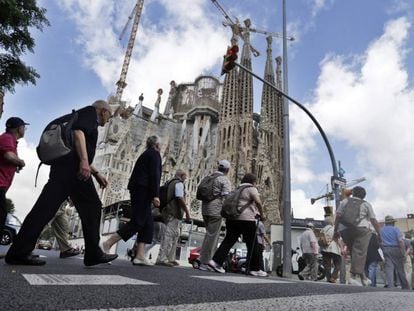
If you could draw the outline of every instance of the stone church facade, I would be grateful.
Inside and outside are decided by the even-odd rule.
[[[202,75],[196,78],[194,82],[177,84],[171,81],[167,102],[163,114],[159,107],[163,90],[158,90],[158,98],[152,110],[144,106],[142,94],[135,109],[130,108],[126,116],[113,118],[99,133],[98,144],[94,165],[108,178],[109,184],[107,188],[99,191],[104,206],[123,200],[129,199],[127,184],[137,157],[144,151],[146,138],[151,135],[159,135],[162,145],[161,153],[163,168],[162,183],[172,177],[178,168],[186,170],[188,174],[186,185],[187,201],[193,218],[201,219],[201,203],[195,197],[197,186],[203,177],[211,173],[216,169],[218,160],[223,159],[230,160],[232,167],[229,176],[233,186],[237,186],[245,173],[252,172],[258,176],[258,186],[266,211],[268,224],[281,222],[282,182],[282,138],[283,134],[282,121],[282,100],[268,87],[263,85],[260,115],[253,112],[253,83],[251,75],[235,69],[224,77],[224,83],[214,76]],[[267,58],[264,79],[281,88],[281,58],[276,58],[276,69],[273,64],[271,44],[271,38],[268,38]],[[248,33],[246,33],[240,62],[246,67],[251,69],[251,54]]]

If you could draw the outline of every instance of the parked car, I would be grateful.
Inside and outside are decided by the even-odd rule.
[[[8,245],[12,243],[15,237],[19,231],[21,226],[21,223],[19,219],[15,216],[11,214],[8,214],[6,220],[5,226],[1,236],[0,244],[3,245]]]
[[[39,240],[37,246],[38,249],[51,250],[52,248],[52,243],[48,240]]]

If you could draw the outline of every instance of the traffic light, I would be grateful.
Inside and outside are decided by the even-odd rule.
[[[237,60],[238,56],[237,54],[239,50],[239,48],[237,45],[233,45],[233,46],[227,48],[227,52],[225,56],[224,57],[223,62],[221,75],[228,73],[236,66],[235,61]]]

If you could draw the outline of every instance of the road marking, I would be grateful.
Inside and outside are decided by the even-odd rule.
[[[24,278],[32,285],[160,285],[158,284],[144,281],[121,276],[119,275],[84,275],[62,274],[23,274]]]
[[[227,282],[237,284],[256,284],[277,283],[289,283],[291,282],[285,281],[280,281],[272,279],[266,278],[245,277],[241,276],[193,276],[191,277],[209,280]]]
[[[355,310],[372,310],[376,311],[391,310],[411,310],[414,303],[414,297],[412,293],[407,291],[399,292],[377,292],[354,293],[321,295],[285,297],[228,301],[222,301],[193,304],[165,305],[144,307],[131,307],[103,309],[109,311],[161,311],[170,310],[191,311],[196,310],[200,311],[227,310],[247,311],[256,310],[276,310],[280,311],[303,310],[333,310],[338,309],[350,311]],[[102,309],[84,309],[81,311],[97,311]]]

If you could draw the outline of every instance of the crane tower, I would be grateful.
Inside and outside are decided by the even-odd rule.
[[[123,91],[127,84],[126,82],[126,78],[134,44],[136,36],[141,15],[144,2],[144,0],[138,0],[129,18],[128,22],[124,28],[122,32],[121,36],[125,33],[127,26],[133,17],[134,18],[126,52],[125,55],[120,77],[118,81],[116,82],[117,88],[115,99],[117,103],[121,105],[121,100]]]

